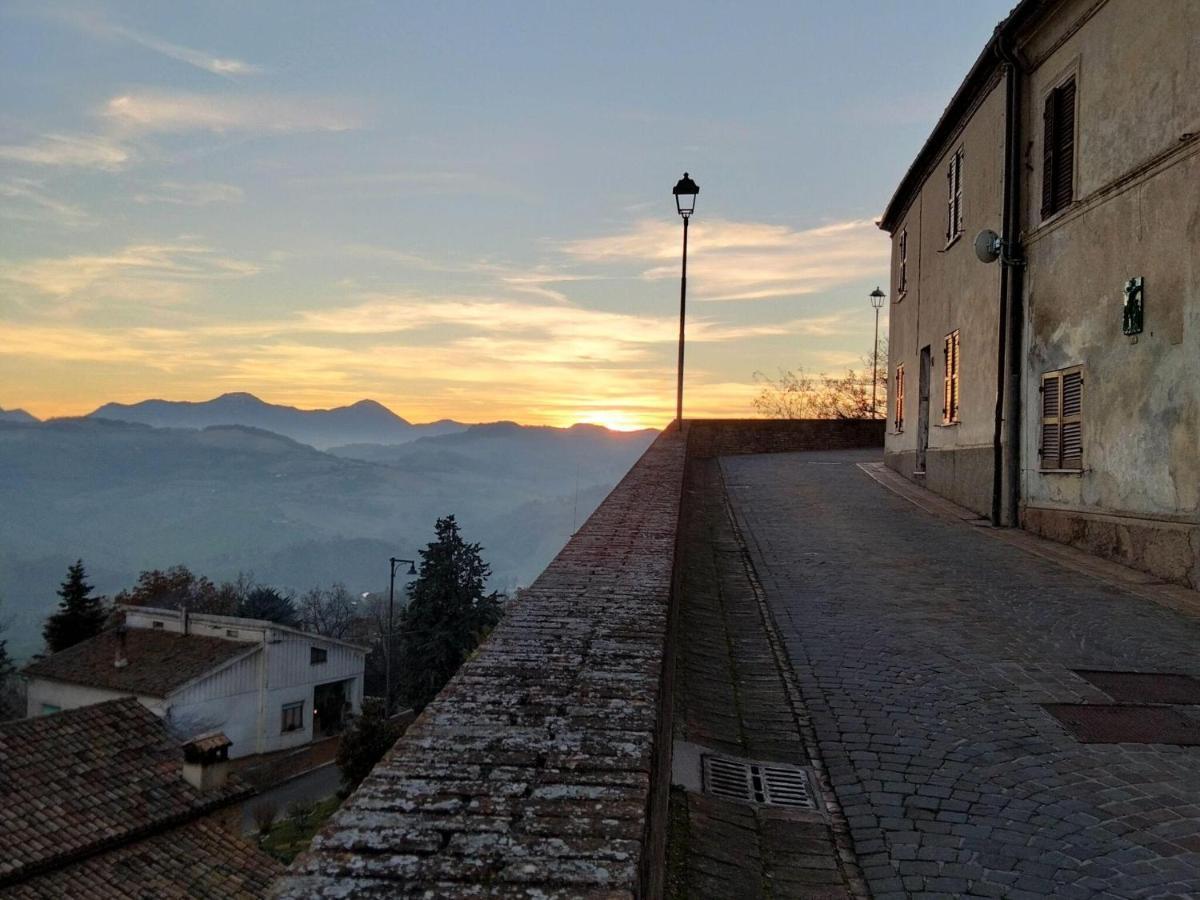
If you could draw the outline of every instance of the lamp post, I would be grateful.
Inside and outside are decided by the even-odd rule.
[[[404,563],[409,563],[408,575],[413,576],[417,574],[414,560],[409,559],[389,558],[390,570],[388,616],[388,625],[385,648],[385,716],[390,715],[391,705],[391,688],[392,684],[391,671],[392,651],[394,628],[394,586],[397,564]]]
[[[884,303],[886,296],[878,285],[869,295],[871,304],[875,311],[875,337],[873,347],[873,355],[872,407],[871,408],[872,418],[878,418],[876,402],[878,378],[878,336],[879,312]]]
[[[683,220],[683,244],[680,307],[680,320],[678,354],[677,389],[677,427],[682,431],[682,414],[684,367],[684,342],[685,326],[688,228],[689,220],[694,208],[699,189],[696,184],[685,171],[683,178],[679,180],[673,189],[678,211]]]

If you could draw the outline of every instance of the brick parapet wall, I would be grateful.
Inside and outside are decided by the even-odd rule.
[[[689,424],[689,456],[694,458],[765,453],[868,448],[883,448],[885,419],[788,420],[784,419],[730,419],[725,420],[699,420]]]
[[[643,881],[654,874],[644,860],[644,847],[657,845],[651,813],[669,607],[685,448],[676,431],[659,437],[504,619],[486,643],[419,718],[277,886],[276,896],[299,898],[345,896],[347,890],[372,895],[628,897],[643,894]]]

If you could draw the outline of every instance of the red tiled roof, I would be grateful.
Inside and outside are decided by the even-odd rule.
[[[0,724],[0,868],[0,887],[100,850],[105,850],[183,823],[249,794],[249,789],[235,779],[220,788],[202,793],[182,779],[183,750],[169,735],[163,722],[133,698],[125,698],[36,718]]]
[[[272,879],[285,871],[282,865],[249,843],[206,821],[197,821],[83,860],[18,884],[5,892],[5,896],[21,900],[37,898],[76,898],[80,900],[172,900],[176,898],[257,898],[264,897]]]
[[[255,648],[255,644],[212,637],[140,628],[126,628],[124,654],[127,664],[119,669],[114,664],[120,644],[119,630],[112,629],[27,666],[23,672],[30,678],[46,678],[150,696],[162,697],[220,664]]]

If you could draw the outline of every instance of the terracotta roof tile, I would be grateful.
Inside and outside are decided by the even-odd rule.
[[[118,629],[110,629],[88,640],[27,666],[23,671],[30,678],[47,678],[151,696],[162,697],[227,660],[254,649],[255,644],[205,636],[129,627],[125,632],[124,656],[128,664],[119,668],[114,665],[120,643]]]
[[[171,737],[160,719],[131,697],[45,716],[0,724],[0,848],[0,887],[74,858],[175,826],[250,793],[248,788],[236,780],[203,794],[182,778],[183,751]]]

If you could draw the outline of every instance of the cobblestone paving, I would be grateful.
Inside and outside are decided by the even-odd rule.
[[[937,519],[887,491],[855,466],[878,453],[844,452],[765,455],[722,459],[729,496],[795,672],[866,877],[875,897],[1200,897],[1200,747],[1079,744],[1039,706],[1046,702],[1113,702],[1070,670],[1080,669],[1200,673],[1200,622],[996,540],[981,529]]]

